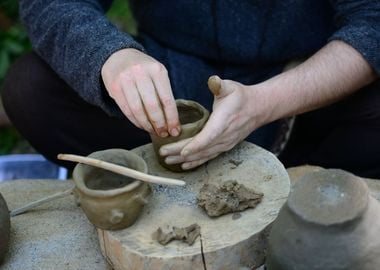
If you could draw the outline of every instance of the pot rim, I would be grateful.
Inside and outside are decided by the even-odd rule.
[[[366,210],[368,206],[370,194],[368,187],[363,179],[351,173],[338,169],[325,169],[323,170],[309,173],[303,176],[294,186],[290,193],[286,204],[290,211],[303,221],[322,226],[330,226],[346,224],[360,218]]]
[[[76,185],[76,189],[80,192],[92,197],[103,198],[111,197],[119,195],[124,193],[129,192],[141,186],[143,182],[139,180],[135,180],[129,184],[123,187],[109,190],[97,190],[88,188],[85,184],[82,176],[79,171],[81,167],[86,166],[91,166],[79,163],[75,166],[73,173],[73,179]],[[108,151],[123,151],[125,154],[137,159],[143,166],[144,168],[142,172],[148,173],[148,168],[146,163],[144,159],[135,153],[124,149],[115,148],[99,151],[94,152],[89,155],[90,158],[93,153]]]
[[[198,120],[197,121],[185,124],[181,124],[181,128],[184,129],[186,129],[196,124],[197,125],[201,123],[202,124],[207,121],[207,120],[209,116],[209,111],[199,103],[195,101],[191,100],[180,99],[176,99],[176,104],[178,108],[178,105],[183,105],[191,107],[196,107],[199,111],[203,113],[203,116]]]

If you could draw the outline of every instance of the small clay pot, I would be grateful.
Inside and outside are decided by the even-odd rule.
[[[165,163],[165,157],[163,157],[159,154],[159,150],[161,146],[179,141],[188,138],[195,136],[196,134],[200,132],[208,120],[209,114],[208,110],[198,103],[193,101],[179,99],[175,101],[177,106],[179,116],[179,120],[181,124],[181,132],[179,136],[175,137],[171,136],[163,138],[153,134],[150,134],[153,145],[159,164],[165,168],[171,171],[176,172],[180,172],[185,171],[181,168],[181,164],[175,164],[169,165]]]
[[[8,249],[10,237],[10,217],[9,210],[6,203],[0,192],[0,265],[3,260]]]
[[[117,230],[126,228],[132,225],[137,219],[143,207],[148,201],[148,197],[151,193],[150,186],[146,183],[118,174],[102,169],[83,164],[79,164],[74,169],[73,176],[76,186],[76,192],[79,202],[89,221],[99,228],[107,230]],[[146,173],[149,171],[145,162],[141,157],[134,153],[123,149],[110,149],[93,153],[88,156],[94,158],[124,166]]]
[[[294,187],[290,194],[287,202],[283,207],[273,225],[269,238],[269,248],[266,264],[268,270],[288,270],[292,269],[307,270],[325,269],[344,270],[362,269],[361,270],[379,269],[380,265],[380,203],[370,195],[366,183],[360,178],[341,170],[331,169],[311,173],[304,176]]]

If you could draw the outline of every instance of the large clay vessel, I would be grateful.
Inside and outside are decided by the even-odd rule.
[[[8,249],[10,237],[10,217],[8,208],[6,203],[0,192],[0,264],[1,264]]]
[[[76,193],[80,204],[87,217],[96,227],[107,230],[114,230],[123,229],[133,224],[137,219],[143,207],[148,201],[148,196],[152,193],[148,184],[131,178],[98,168],[83,164],[79,164],[74,169],[73,176],[76,186]],[[148,172],[147,166],[145,162],[141,157],[134,153],[123,149],[110,149],[93,153],[88,156],[94,158],[124,166],[146,173]]]
[[[171,171],[176,172],[182,172],[181,164],[175,164],[169,165],[164,162],[165,157],[160,156],[159,151],[160,147],[167,144],[176,142],[184,139],[189,138],[194,136],[201,131],[208,119],[209,115],[208,110],[198,103],[193,101],[179,99],[175,101],[177,106],[181,127],[181,132],[179,136],[175,137],[170,136],[163,138],[153,134],[150,135],[157,158],[161,166]]]
[[[288,270],[292,269],[303,270],[329,269],[340,270],[369,270],[380,269],[380,203],[369,195],[368,187],[362,179],[344,171],[335,169],[312,172],[304,176],[294,187],[290,194],[287,202],[283,207],[274,223],[270,234],[268,255],[266,264],[268,270]]]

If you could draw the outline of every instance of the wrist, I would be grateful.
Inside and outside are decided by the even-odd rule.
[[[265,83],[261,83],[259,84],[247,86],[248,114],[252,118],[254,125],[253,129],[256,129],[266,124],[275,120],[277,100],[277,97],[271,88]]]

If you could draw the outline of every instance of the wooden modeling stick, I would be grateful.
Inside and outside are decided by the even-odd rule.
[[[186,184],[184,181],[170,178],[155,176],[151,175],[138,171],[122,166],[112,163],[92,158],[77,155],[69,154],[59,154],[57,158],[61,160],[71,161],[81,163],[92,166],[96,167],[126,176],[140,180],[145,182],[157,184],[172,185],[184,186]]]
[[[23,206],[10,211],[10,216],[13,217],[24,213],[31,209],[39,206],[48,202],[73,194],[74,188],[75,188],[73,185],[73,187],[67,190],[60,192],[54,194],[40,199],[27,204]]]

